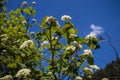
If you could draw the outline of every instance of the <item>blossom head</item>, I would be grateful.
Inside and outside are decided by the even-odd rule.
[[[78,76],[76,76],[76,80],[83,80],[82,77]]]
[[[33,17],[32,22],[36,22],[38,21],[34,18]]]
[[[76,41],[74,41],[70,43],[75,46],[77,49],[81,49],[82,47],[83,46]]]
[[[69,46],[65,49],[68,50],[75,51],[76,49],[76,47],[74,46]]]
[[[45,21],[48,25],[52,23],[55,23],[56,25],[56,19],[52,16],[48,16]]]
[[[13,77],[11,75],[7,75],[5,76],[0,78],[0,80],[13,80]]]
[[[86,56],[89,57],[87,56],[91,57],[92,55],[92,51],[89,49],[85,49],[83,54],[82,55]]]
[[[32,5],[36,5],[36,2],[34,1],[32,1]]]
[[[62,21],[68,21],[72,19],[69,15],[63,15],[61,18]]]
[[[24,42],[20,47],[20,49],[22,49],[26,47],[30,47],[35,46],[34,42],[32,40],[28,40]]]
[[[25,20],[21,22],[24,24],[27,24],[27,21]]]
[[[83,70],[83,72],[85,72],[87,74],[93,74],[94,73],[93,70],[87,67],[86,66]]]
[[[100,69],[97,65],[90,65],[90,68],[97,70],[101,70]]]
[[[26,2],[25,0],[23,3],[22,1],[22,6],[27,6],[28,4],[27,0]]]
[[[101,80],[110,80],[108,78],[104,78]]]
[[[86,36],[85,39],[89,39],[89,40],[93,38],[97,38],[96,37],[94,34],[90,34]]]
[[[31,70],[29,69],[22,69],[18,71],[16,75],[16,77],[21,78],[25,78],[30,75]]]

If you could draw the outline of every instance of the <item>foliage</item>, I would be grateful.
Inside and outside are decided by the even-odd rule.
[[[95,80],[101,80],[103,78],[108,78],[110,80],[116,80],[114,79],[119,80],[120,79],[119,74],[120,76],[120,66],[119,68],[120,64],[120,59],[117,59],[117,60],[110,62],[112,63],[107,64],[105,68],[98,71],[94,74],[92,79]]]
[[[35,33],[31,32],[30,34],[29,29],[32,25],[30,21],[35,14],[34,6],[27,6],[27,2],[24,2],[23,5],[15,10],[11,10],[10,12],[0,12],[0,21],[1,19],[0,26],[0,75],[1,77],[7,75],[12,75],[14,80],[15,79],[30,80],[30,78],[36,80],[58,80],[58,79],[62,80],[66,78],[67,79],[76,79],[80,80],[80,76],[84,80],[91,78],[94,72],[93,71],[94,67],[89,66],[94,65],[93,50],[99,48],[98,41],[98,39],[94,36],[89,35],[89,36],[84,39],[84,38],[78,36],[77,34],[78,30],[74,29],[74,24],[70,21],[71,17],[69,16],[65,16],[63,17],[64,25],[60,26],[57,21],[57,19],[51,16],[47,16],[43,19],[41,24],[37,23],[35,19],[33,21],[34,24],[40,28],[40,31]],[[21,75],[26,77],[20,77],[16,76],[17,71],[19,73],[20,71]],[[29,69],[28,72],[25,73],[26,69]]]

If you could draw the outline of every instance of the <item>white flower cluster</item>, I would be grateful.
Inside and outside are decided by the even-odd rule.
[[[47,17],[45,22],[47,23],[56,22],[56,20],[53,16],[49,16]]]
[[[82,47],[83,46],[76,41],[74,41],[70,43],[75,46],[77,49],[81,49]]]
[[[92,51],[89,49],[85,49],[83,54],[81,55],[88,56],[92,56]]]
[[[85,72],[87,74],[93,74],[94,73],[92,69],[87,67],[86,66],[83,70],[83,72]]]
[[[71,17],[67,15],[63,15],[61,18],[61,20],[66,21],[68,21],[72,19]]]
[[[29,69],[22,69],[18,71],[16,75],[16,77],[21,78],[25,78],[30,75],[31,70]]]
[[[1,78],[0,79],[1,80],[13,80],[13,77],[11,75],[7,75]]]
[[[22,6],[27,6],[28,4],[28,2],[24,1],[23,3],[22,1]]]
[[[23,1],[22,4],[22,6],[27,6],[28,4],[28,2],[27,1]],[[32,4],[33,6],[37,4],[36,3],[35,1],[32,1]]]
[[[36,2],[34,1],[32,1],[32,5],[36,5]]]
[[[90,65],[90,68],[97,70],[101,70],[100,69],[97,65]]]
[[[78,76],[76,76],[76,80],[83,80],[82,77]]]
[[[27,24],[27,21],[25,20],[21,22],[24,24]]]
[[[108,78],[104,78],[101,80],[110,80]]]
[[[90,39],[95,38],[97,37],[93,34],[90,34],[86,36],[85,39]]]
[[[36,22],[38,21],[34,18],[33,17],[32,22]]]
[[[70,50],[75,51],[76,49],[76,47],[71,45],[72,46],[68,46],[66,49],[66,50]]]
[[[20,47],[20,49],[22,49],[26,47],[28,47],[35,46],[34,42],[32,40],[28,40],[24,42]]]
[[[52,37],[51,41],[52,40],[57,40],[59,38],[57,37]]]

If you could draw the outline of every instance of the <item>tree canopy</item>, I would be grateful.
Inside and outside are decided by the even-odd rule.
[[[34,2],[33,1],[31,6],[28,6],[28,4],[25,0],[22,4],[22,5],[15,10],[10,10],[10,12],[6,12],[3,8],[4,4],[2,0],[0,2],[0,10],[1,8],[0,17],[0,68],[0,80],[6,80],[10,79],[11,80],[17,80],[15,79],[22,80],[32,80],[30,79],[37,80],[60,80],[67,79],[74,80],[72,79],[81,80],[86,80],[90,78],[91,78],[95,71],[101,69],[96,65],[94,64],[93,51],[101,47],[99,45],[98,43],[99,41],[96,36],[92,34],[88,34],[85,39],[77,35],[78,30],[74,28],[74,24],[69,20],[73,19],[68,15],[64,15],[60,18],[64,23],[64,25],[60,25],[60,23],[58,23],[57,19],[51,16],[45,16],[40,24],[37,20],[32,17],[35,16],[35,11],[34,7],[36,3]],[[39,32],[29,32],[30,27],[37,27],[40,29]],[[37,26],[33,26],[33,24],[35,25]]]

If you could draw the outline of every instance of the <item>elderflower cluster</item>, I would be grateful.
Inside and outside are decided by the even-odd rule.
[[[20,49],[22,49],[26,47],[28,47],[35,46],[34,42],[32,40],[28,40],[24,42],[20,47]]]
[[[52,40],[57,40],[59,38],[57,37],[52,37],[51,41]]]
[[[76,80],[83,80],[82,77],[78,76],[76,76]]]
[[[110,80],[108,78],[104,78],[101,80]]]
[[[36,5],[36,2],[34,1],[32,1],[32,5]]]
[[[76,41],[74,41],[70,43],[75,46],[77,49],[81,49],[82,47],[83,46]]]
[[[85,72],[87,74],[93,74],[94,73],[92,69],[87,67],[86,66],[83,70],[83,72]]]
[[[71,17],[67,15],[63,15],[61,18],[62,21],[68,21],[72,19]]]
[[[24,1],[23,3],[22,1],[22,6],[27,6],[28,4],[28,2]]]
[[[18,71],[16,75],[16,77],[21,78],[25,78],[30,75],[31,70],[29,69],[22,69]]]
[[[89,49],[85,49],[83,54],[81,55],[88,56],[92,56],[92,51]]]
[[[70,50],[75,51],[76,47],[74,46],[68,46],[66,49],[66,50]]]
[[[85,39],[90,39],[95,38],[97,37],[93,34],[90,34],[86,36]]]
[[[33,17],[32,22],[36,22],[38,21],[34,18]]]
[[[5,76],[0,78],[0,80],[13,80],[13,77],[11,75],[7,75]]]
[[[27,21],[25,20],[21,22],[24,24],[27,24]]]
[[[96,70],[100,70],[100,68],[96,65],[90,65],[89,67]]]
[[[51,24],[49,23],[56,22],[56,20],[53,16],[49,16],[47,17],[45,22]]]

